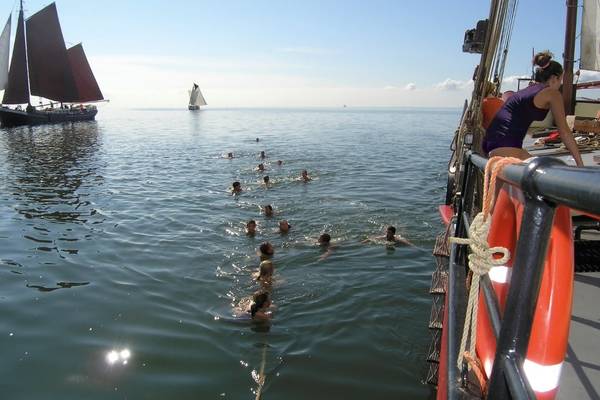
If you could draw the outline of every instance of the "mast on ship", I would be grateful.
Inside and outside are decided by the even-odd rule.
[[[25,20],[22,0],[20,0],[20,9],[14,47],[3,100],[2,104],[22,104],[26,103],[31,106],[30,96],[34,95],[63,103],[79,103],[100,101],[104,99],[80,43],[67,49],[64,41],[55,3],[52,3]]]
[[[576,33],[577,15],[577,0],[567,0],[566,8],[567,7],[566,21],[565,38],[563,60],[564,71],[563,76],[563,99],[566,116],[574,113],[574,93],[573,76],[574,60]]]

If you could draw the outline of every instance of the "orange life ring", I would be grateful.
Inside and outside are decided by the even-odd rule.
[[[524,368],[528,380],[538,399],[554,399],[558,390],[561,369],[567,349],[572,303],[574,271],[574,252],[571,221],[569,208],[557,207],[550,236],[541,284]],[[488,240],[490,246],[502,246],[508,248],[514,258],[524,207],[522,191],[505,183],[498,197],[493,214]],[[490,378],[496,350],[496,342],[482,292],[480,290],[476,349],[488,378]],[[511,259],[506,265],[492,268],[489,275],[498,299],[501,314],[503,313],[509,286],[513,260]]]

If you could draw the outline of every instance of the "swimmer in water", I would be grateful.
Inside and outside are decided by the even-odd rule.
[[[324,233],[320,235],[318,239],[318,244],[321,246],[326,247],[330,245],[331,237],[329,234],[325,233]]]
[[[238,181],[234,182],[233,182],[231,190],[232,195],[233,194],[238,194],[242,192],[243,191],[241,185],[242,184]]]
[[[253,296],[253,303],[248,312],[249,312],[253,320],[261,320],[263,321],[271,319],[271,311],[268,310],[272,303],[269,292],[265,290],[257,291]]]
[[[265,260],[260,263],[258,272],[256,275],[256,280],[266,285],[270,285],[272,282],[272,278],[274,271],[274,266],[271,260]]]
[[[265,170],[264,164],[262,163],[261,163],[257,166],[256,171],[264,172]]]
[[[287,234],[289,231],[291,227],[288,222],[287,220],[283,220],[279,222],[279,230],[281,234]]]
[[[255,236],[256,232],[257,223],[253,220],[249,220],[246,225],[246,235],[251,236]]]
[[[313,179],[308,175],[307,170],[303,170],[301,173],[301,177],[300,175],[299,180],[301,180],[305,182],[311,181]]]
[[[386,244],[390,244],[405,245],[414,246],[412,243],[398,235],[396,235],[396,228],[393,226],[389,226],[386,230],[386,234],[381,236],[377,236],[365,239],[362,243],[367,243],[371,241],[384,240],[386,241]]]
[[[278,166],[280,166],[284,163],[283,162],[282,160],[278,160],[277,163]]]
[[[274,254],[274,249],[271,243],[267,242],[263,242],[259,247],[258,255],[259,255],[261,261],[267,260],[272,258]]]
[[[328,233],[324,233],[319,236],[318,241],[319,246],[325,251],[319,258],[319,260],[323,260],[329,256],[334,248],[331,244],[331,237]]]
[[[264,213],[266,217],[272,217],[274,214],[273,207],[270,205],[266,205],[263,210]]]
[[[260,157],[261,159],[265,159],[266,158],[265,151],[261,151],[260,153]]]
[[[256,141],[257,142],[259,142],[259,138],[257,136]]]
[[[232,152],[230,152],[227,154],[227,158],[231,159],[235,157],[234,156]]]
[[[263,177],[263,184],[268,187],[269,185],[270,187],[270,179],[268,175]]]

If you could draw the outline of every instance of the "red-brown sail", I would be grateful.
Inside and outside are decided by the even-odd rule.
[[[62,102],[79,102],[78,94],[62,33],[55,4],[52,3],[32,16],[26,21],[27,33],[27,51],[29,66],[30,87],[31,94]]]
[[[81,43],[77,45],[72,47],[67,50],[69,60],[78,93],[78,102],[85,102],[103,100],[103,96],[98,85],[87,59]]]
[[[25,43],[23,16],[23,12],[21,9],[19,16],[13,52],[10,67],[7,86],[5,90],[2,103],[5,104],[18,104],[29,103],[30,100],[27,76],[27,67]]]

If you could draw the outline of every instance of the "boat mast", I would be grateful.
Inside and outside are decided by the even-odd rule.
[[[574,95],[573,74],[576,32],[577,16],[577,0],[567,0],[566,4],[567,8],[564,51],[563,56],[564,71],[563,80],[563,101],[566,115],[573,114]]]
[[[23,24],[23,31],[25,47],[25,55],[26,77],[27,86],[28,100],[28,106],[31,106],[31,101],[29,73],[29,67],[27,47],[27,37],[26,26],[24,18],[23,4],[23,0],[20,0],[20,9],[19,18]]]

